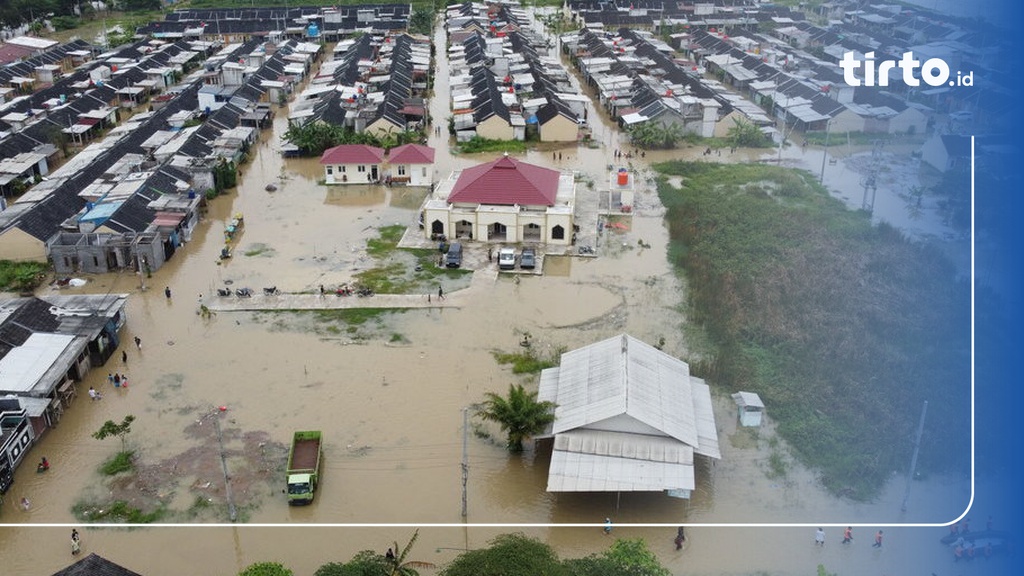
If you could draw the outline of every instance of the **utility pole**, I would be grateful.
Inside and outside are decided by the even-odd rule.
[[[826,129],[825,146],[823,152],[822,162],[819,183],[823,184],[824,173],[825,169],[825,164],[828,153],[829,140],[831,119],[829,119],[826,124]]]
[[[779,166],[781,166],[782,155],[783,147],[785,143],[789,136],[795,128],[797,120],[795,118],[793,124],[787,133],[786,128],[786,124],[783,120],[783,129],[782,136],[781,140],[779,144],[777,164]]]
[[[909,470],[907,475],[905,492],[901,510],[906,512],[911,489],[911,485],[916,469],[920,443],[923,431],[929,401],[925,400],[923,406],[914,444],[913,452]]]
[[[140,279],[140,291],[144,292],[146,290],[145,281],[145,269],[146,262],[144,257],[139,253],[139,239],[136,235],[132,242],[135,248],[136,263]]]
[[[467,519],[467,495],[468,473],[468,413],[469,407],[463,409],[463,425],[462,448],[462,461],[461,465],[462,481],[461,518]]]

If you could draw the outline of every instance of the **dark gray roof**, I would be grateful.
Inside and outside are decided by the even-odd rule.
[[[112,562],[94,553],[92,553],[77,562],[53,574],[52,576],[141,576],[140,574]]]
[[[22,345],[35,332],[42,332],[55,333],[60,324],[60,320],[50,312],[51,304],[34,297],[19,300],[20,306],[0,324],[0,357],[5,356],[12,348]]]

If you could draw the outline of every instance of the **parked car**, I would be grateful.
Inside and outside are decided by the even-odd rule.
[[[958,111],[950,114],[949,116],[951,120],[959,122],[968,122],[973,120],[973,113],[970,111]]]
[[[534,269],[536,265],[536,253],[534,248],[524,248],[521,252],[519,261],[520,268],[525,269]]]
[[[463,254],[463,248],[461,244],[457,242],[455,242],[449,245],[445,258],[445,265],[449,268],[458,268],[461,266]]]
[[[515,268],[516,258],[515,250],[512,248],[501,248],[498,253],[498,266],[500,270],[510,270]]]

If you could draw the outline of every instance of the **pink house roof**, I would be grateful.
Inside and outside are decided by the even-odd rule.
[[[435,150],[427,146],[416,144],[406,144],[392,149],[389,153],[389,163],[394,164],[433,164],[435,156]]]
[[[321,155],[320,164],[378,164],[383,161],[384,153],[384,149],[365,145],[341,145],[328,149]]]
[[[504,156],[492,162],[463,170],[448,198],[448,203],[470,203],[508,205],[538,205],[553,206],[556,199],[560,175],[558,171],[526,163],[508,156]]]

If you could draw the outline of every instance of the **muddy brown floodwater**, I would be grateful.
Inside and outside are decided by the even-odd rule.
[[[516,382],[536,383],[495,363],[493,351],[517,351],[520,337],[529,331],[540,354],[575,348],[625,331],[652,344],[664,338],[664,351],[687,360],[700,351],[685,330],[683,283],[668,265],[663,210],[651,186],[643,185],[628,231],[583,229],[580,236],[600,249],[600,258],[547,257],[544,276],[498,276],[455,307],[439,307],[380,314],[355,327],[306,314],[216,311],[209,319],[198,315],[199,302],[214,304],[218,287],[276,287],[285,292],[303,292],[352,280],[353,274],[374,265],[364,246],[379,226],[414,225],[424,190],[375,187],[327,188],[316,183],[323,175],[316,159],[283,160],[278,151],[286,120],[283,111],[255,150],[235,193],[216,199],[192,242],[149,279],[126,273],[90,277],[87,285],[71,292],[130,292],[125,340],[141,337],[142,351],[129,348],[127,366],[114,359],[79,386],[106,390],[102,402],[79,401],[32,451],[32,457],[47,455],[53,468],[43,476],[22,465],[0,515],[0,521],[22,526],[0,528],[0,553],[6,574],[49,574],[70,563],[67,526],[77,522],[71,508],[85,503],[94,515],[115,497],[143,506],[165,505],[167,522],[229,523],[229,509],[220,456],[224,453],[240,525],[124,529],[82,528],[84,553],[95,552],[142,574],[232,574],[254,561],[279,560],[302,575],[368,547],[379,550],[408,539],[417,525],[461,523],[462,410]],[[734,409],[724,394],[715,401],[724,459],[699,469],[698,487],[690,503],[659,494],[555,495],[545,492],[547,456],[537,452],[514,457],[503,450],[498,430],[477,424],[469,437],[468,522],[509,524],[586,523],[665,523],[663,527],[615,527],[616,537],[643,537],[673,572],[690,574],[811,573],[819,562],[843,574],[945,574],[950,560],[937,541],[944,528],[889,528],[884,550],[870,549],[872,527],[857,527],[855,545],[839,546],[841,529],[831,527],[828,547],[813,547],[813,528],[692,528],[684,551],[673,550],[674,524],[747,522],[946,521],[964,509],[967,481],[938,479],[915,483],[909,512],[900,513],[904,484],[896,477],[874,503],[854,503],[830,497],[792,458],[785,478],[767,478],[770,429],[756,435],[736,430]],[[287,443],[295,429],[320,429],[325,436],[323,481],[313,506],[291,508],[281,493]],[[549,152],[526,152],[525,161],[582,172],[578,201],[584,209],[596,207],[598,193],[584,182],[605,182],[620,135],[594,112],[595,147],[562,147],[564,161],[552,163]],[[461,549],[479,547],[509,527],[431,527],[423,529],[413,556],[432,563],[448,561]],[[90,438],[106,419],[120,420],[128,413],[137,416],[129,440],[142,471],[135,480],[108,484],[95,470],[117,450],[117,441]],[[608,545],[599,528],[534,526],[519,529],[549,542],[567,558],[599,551]],[[452,156],[444,139],[432,137],[439,175],[495,157]],[[246,220],[232,259],[218,262],[225,219],[240,211]],[[115,390],[105,382],[111,370],[130,374],[131,387]],[[393,523],[411,526],[344,528],[304,524]],[[447,62],[439,59],[438,93],[446,94]],[[443,98],[431,103],[434,118],[447,118]],[[971,572],[998,574],[999,559]],[[24,496],[33,502],[27,513],[14,505]],[[245,523],[289,524],[294,527],[256,527]],[[635,161],[642,185],[650,173]],[[467,283],[446,279],[449,292]]]

